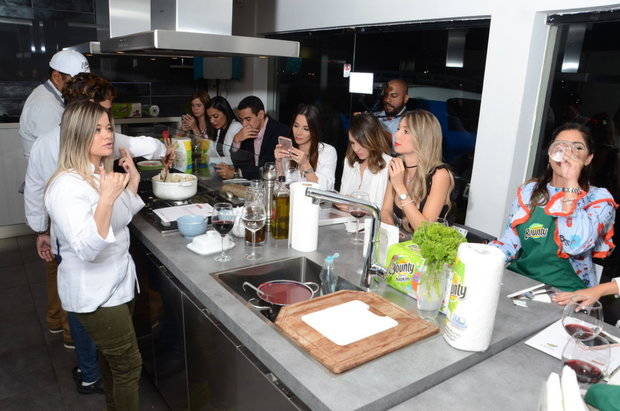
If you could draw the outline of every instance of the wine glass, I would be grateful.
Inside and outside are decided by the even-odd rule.
[[[215,212],[212,218],[212,224],[214,228],[221,236],[221,254],[215,258],[215,261],[222,262],[226,262],[231,260],[231,257],[224,252],[224,239],[227,233],[231,231],[234,225],[235,217],[232,205],[228,203],[216,203],[214,206]]]
[[[592,338],[586,341],[570,338],[563,350],[562,357],[563,364],[572,368],[576,373],[578,382],[582,384],[593,384],[597,383],[606,375],[610,360],[610,348],[609,343],[606,339],[599,335]]]
[[[353,241],[356,244],[363,243],[364,240],[359,238],[359,227],[360,219],[366,215],[365,209],[358,205],[353,204],[349,206],[349,212],[352,216],[356,218],[356,232]],[[355,199],[364,201],[369,202],[369,197],[368,193],[361,191],[355,191],[349,195],[349,196]]]
[[[284,170],[285,180],[286,184],[290,185],[291,183],[302,181],[301,173],[297,167],[289,164]]]
[[[243,207],[242,216],[242,220],[245,228],[251,231],[252,235],[252,252],[244,257],[249,260],[256,260],[261,257],[255,254],[256,243],[255,238],[256,234],[256,231],[260,230],[265,224],[266,220],[266,211],[263,203],[259,202],[250,202]]]
[[[575,339],[582,340],[588,340],[598,336],[602,329],[603,319],[602,306],[600,302],[596,301],[588,305],[582,305],[579,301],[585,298],[581,296],[573,296],[570,303],[565,306],[562,317],[562,324],[567,333]]]

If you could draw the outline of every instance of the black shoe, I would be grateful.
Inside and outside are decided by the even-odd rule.
[[[77,391],[81,394],[104,394],[104,392],[101,379],[94,383],[86,386],[82,385],[82,383],[76,384],[77,388]]]
[[[74,381],[77,384],[75,385],[80,385],[82,380],[82,372],[77,366],[72,369],[72,374]]]

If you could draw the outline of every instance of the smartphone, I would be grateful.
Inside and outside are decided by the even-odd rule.
[[[292,139],[287,137],[281,136],[278,137],[278,142],[282,147],[283,149],[288,150],[293,147],[292,140]]]

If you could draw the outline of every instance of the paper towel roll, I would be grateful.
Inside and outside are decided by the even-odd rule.
[[[311,252],[317,249],[318,240],[319,204],[313,204],[313,199],[305,195],[306,189],[310,187],[318,188],[320,186],[316,183],[306,182],[295,182],[290,185],[290,202],[289,225],[289,241],[292,248],[299,251],[306,252]]]
[[[470,351],[483,351],[487,349],[491,340],[497,306],[499,300],[501,281],[504,270],[504,254],[497,248],[486,244],[464,243],[459,246],[450,289],[450,295],[446,314],[448,319],[443,332],[444,339],[454,348]]]

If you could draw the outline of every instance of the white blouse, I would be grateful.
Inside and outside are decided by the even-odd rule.
[[[317,166],[315,170],[315,174],[318,179],[319,188],[323,190],[331,190],[334,188],[335,178],[335,174],[337,163],[337,153],[334,147],[328,144],[320,142],[318,146],[318,153]]]
[[[241,130],[242,126],[237,120],[233,120],[228,128],[223,141],[223,150],[224,156],[221,156],[217,151],[217,139],[222,129],[218,130],[218,134],[214,140],[210,140],[209,149],[208,148],[209,163],[216,164],[223,163],[229,165],[233,164],[230,154],[231,149],[234,137],[237,133]]]
[[[348,161],[345,157],[341,184],[340,193],[344,195],[348,195],[355,191],[363,191],[368,193],[370,202],[381,208],[383,202],[384,196],[389,178],[388,165],[393,158],[385,153],[382,156],[385,162],[385,167],[376,173],[372,173],[367,167],[362,175],[360,172],[360,162],[355,162],[353,166],[350,166]]]
[[[134,297],[134,290],[137,280],[134,262],[129,253],[129,245],[130,239],[128,225],[134,216],[144,205],[140,197],[126,189],[114,202],[110,226],[107,237],[103,238],[98,234],[94,214],[99,198],[99,192],[75,172],[67,172],[58,176],[51,182],[45,195],[45,205],[51,219],[52,230],[58,242],[61,261],[58,270],[58,291],[64,310],[71,312],[86,313],[95,311],[99,307],[112,307],[131,301]],[[94,180],[98,183],[99,176],[93,170]]]
[[[58,162],[60,146],[60,129],[57,125],[53,130],[43,135],[35,141],[30,152],[30,157],[26,173],[24,192],[24,199],[25,213],[28,225],[35,231],[40,232],[47,230],[48,226],[48,216],[45,208],[44,199],[45,189],[49,179],[54,173],[58,167]],[[145,136],[139,137],[131,137],[118,133],[114,133],[114,158],[120,158],[120,148],[126,148],[133,157],[144,157],[148,159],[165,157],[166,147],[157,139]]]

